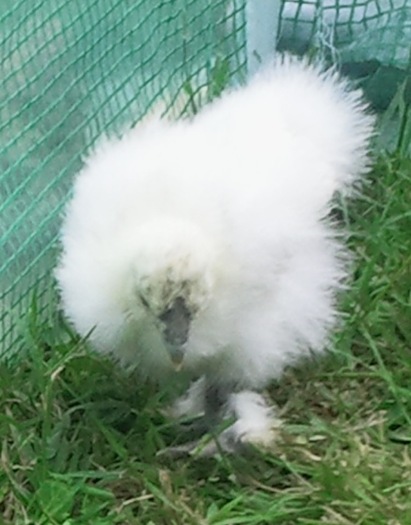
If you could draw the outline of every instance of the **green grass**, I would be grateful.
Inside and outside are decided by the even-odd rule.
[[[33,302],[26,332],[27,355],[16,367],[0,367],[0,523],[14,525],[130,525],[134,524],[253,525],[274,524],[403,525],[411,523],[411,214],[411,160],[385,155],[377,163],[363,196],[346,210],[343,204],[340,214],[352,233],[349,242],[356,256],[354,284],[343,300],[347,323],[336,337],[335,351],[323,360],[292,370],[271,391],[274,400],[278,403],[284,423],[275,452],[268,454],[256,452],[244,457],[225,457],[209,460],[159,461],[155,451],[176,439],[179,433],[159,412],[168,395],[149,385],[140,385],[135,377],[126,377],[109,362],[97,358],[51,314],[48,323],[40,325]]]

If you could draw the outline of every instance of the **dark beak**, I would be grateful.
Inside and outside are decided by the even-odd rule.
[[[185,352],[184,346],[188,339],[191,319],[191,314],[183,299],[178,297],[171,305],[160,317],[164,327],[163,330],[163,334],[171,360],[177,369],[181,368],[181,365],[184,358]]]

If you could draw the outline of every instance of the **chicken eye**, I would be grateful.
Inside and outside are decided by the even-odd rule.
[[[139,297],[141,302],[145,308],[150,309],[149,304],[145,297],[144,296],[140,294]]]

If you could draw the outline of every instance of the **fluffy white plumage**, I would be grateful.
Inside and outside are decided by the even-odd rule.
[[[336,75],[287,56],[254,77],[246,86],[228,92],[189,121],[169,122],[157,118],[126,133],[121,139],[105,139],[90,156],[76,180],[62,230],[63,253],[56,273],[65,313],[81,335],[91,332],[90,340],[97,351],[111,354],[126,366],[133,366],[151,378],[174,373],[172,359],[195,377],[203,376],[175,406],[175,415],[190,414],[195,411],[221,412],[220,417],[233,415],[238,421],[226,431],[225,449],[240,441],[268,442],[271,438],[272,413],[257,392],[282,373],[284,367],[311,352],[322,352],[338,316],[334,299],[345,277],[344,248],[327,217],[334,194],[349,191],[366,170],[368,149],[373,123],[359,92],[352,90]]]

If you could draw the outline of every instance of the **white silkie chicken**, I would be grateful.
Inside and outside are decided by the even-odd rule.
[[[68,206],[62,230],[63,253],[56,273],[65,314],[80,334],[89,336],[96,351],[114,356],[120,363],[136,368],[149,378],[175,375],[180,367],[196,379],[185,396],[177,401],[172,411],[176,417],[202,414],[210,427],[230,417],[235,422],[220,434],[218,447],[229,450],[246,443],[269,445],[273,438],[274,413],[260,392],[298,358],[323,351],[337,319],[336,295],[346,277],[345,250],[328,218],[334,194],[349,191],[367,169],[369,141],[374,124],[359,91],[354,91],[333,72],[326,72],[303,61],[285,57],[256,75],[246,86],[231,90],[189,120],[173,122],[157,119],[128,132],[120,139],[104,139],[91,155],[75,181],[73,198]],[[177,453],[195,449],[194,441],[172,450]],[[208,454],[216,449],[208,444]]]

